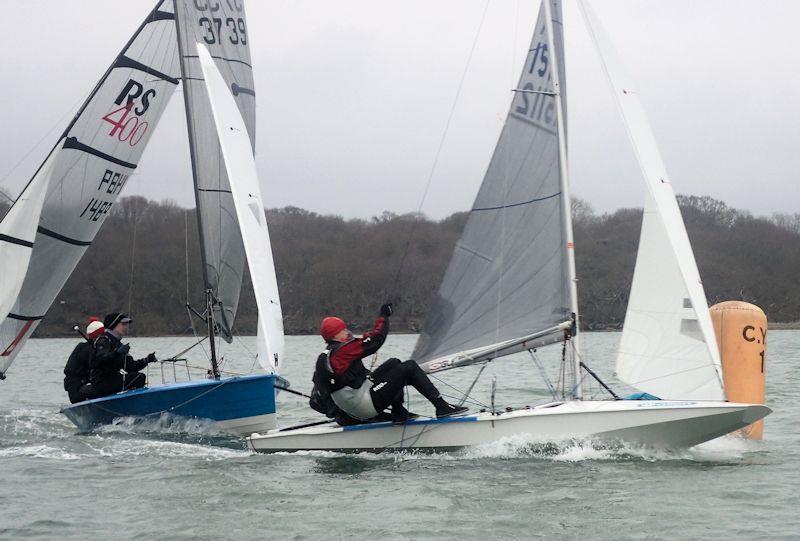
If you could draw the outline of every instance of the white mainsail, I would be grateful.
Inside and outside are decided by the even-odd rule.
[[[621,113],[648,191],[634,277],[617,362],[617,374],[621,380],[639,389],[666,399],[691,399],[724,400],[719,354],[705,295],[693,253],[674,193],[650,127],[634,87],[628,83],[618,55],[586,0],[578,0],[590,35],[597,49]]]
[[[196,45],[219,141],[243,240],[259,314],[259,361],[265,369],[274,371],[283,355],[284,341],[282,315],[271,247],[254,157],[246,126],[235,101],[230,87],[223,78],[209,52],[201,43]]]
[[[250,36],[242,0],[211,2],[192,0],[174,0],[175,4],[184,95],[196,199],[202,261],[206,288],[212,290],[215,300],[214,309],[215,323],[222,337],[230,343],[238,305],[245,263],[245,253],[226,168],[221,161],[221,151],[196,50],[196,43],[201,43],[209,49],[227,85],[232,91],[249,136],[251,149],[255,149],[255,94],[249,46]]]
[[[142,23],[90,94],[51,152],[50,177],[25,278],[13,306],[0,327],[0,375],[4,374],[51,305],[104,221],[138,162],[178,82],[179,70],[173,6],[171,2],[161,0]]]
[[[544,0],[549,3],[552,21],[548,25],[546,4],[542,4],[519,82],[504,126],[482,184],[413,354],[422,367],[429,372],[460,366],[563,340],[572,319],[571,284],[566,223],[562,173],[559,136],[563,120],[559,121],[552,65],[554,56],[558,58],[561,98],[565,93],[560,1]],[[555,39],[551,39],[547,28],[551,27]]]

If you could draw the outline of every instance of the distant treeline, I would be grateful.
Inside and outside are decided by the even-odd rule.
[[[338,314],[354,323],[369,324],[388,292],[400,293],[394,324],[396,330],[416,331],[423,325],[428,308],[468,214],[459,212],[437,222],[415,214],[398,215],[387,212],[367,220],[321,215],[294,207],[267,210],[287,333],[314,333],[323,315]],[[136,196],[121,199],[114,207],[102,229],[39,327],[37,336],[70,335],[72,324],[85,322],[86,316],[113,311],[131,312],[136,335],[183,334],[190,327],[185,302],[201,308],[204,301],[195,211],[167,202],[156,203]],[[800,214],[759,218],[709,197],[681,196],[679,200],[710,304],[726,300],[744,300],[762,307],[772,322],[800,321]],[[642,209],[622,209],[598,216],[584,201],[575,200],[573,209],[582,327],[590,329],[619,328],[624,319],[641,225]],[[246,276],[236,323],[239,334],[254,334],[257,316],[252,288]]]

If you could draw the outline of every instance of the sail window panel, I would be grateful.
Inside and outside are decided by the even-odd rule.
[[[705,342],[704,336],[697,320],[695,319],[680,319],[680,334],[693,339]]]

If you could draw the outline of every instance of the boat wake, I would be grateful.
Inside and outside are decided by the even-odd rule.
[[[202,459],[213,461],[247,457],[251,455],[250,451],[240,448],[236,449],[189,442],[157,440],[149,439],[118,439],[111,441],[105,440],[94,449],[97,455],[108,457],[152,457],[174,459],[183,459],[187,458]]]
[[[521,435],[469,448],[461,451],[463,458],[472,459],[482,459],[486,458],[509,459],[529,458],[562,462],[607,461],[645,461],[650,462],[683,461],[703,463],[740,463],[752,453],[763,450],[763,444],[734,436],[726,436],[688,449],[674,450],[660,449],[621,444],[609,447],[608,443],[584,439],[574,439],[557,442],[543,442]]]
[[[96,434],[107,435],[143,436],[155,440],[189,443],[219,447],[244,448],[241,439],[222,431],[211,421],[199,419],[180,417],[163,414],[158,417],[147,418],[135,417],[125,417],[116,419],[112,424],[96,428]]]
[[[585,462],[596,461],[619,462],[663,462],[678,461],[708,464],[739,464],[753,461],[763,449],[763,443],[732,436],[723,437],[689,449],[677,450],[667,450],[623,445],[609,446],[607,442],[573,439],[556,442],[544,442],[529,436],[521,435],[454,451],[396,450],[387,450],[383,452],[347,452],[307,450],[271,453],[271,456],[300,457],[309,457],[321,459],[347,459],[386,462],[399,462],[411,460],[448,461],[472,461],[489,459],[502,460],[537,460],[557,462]]]
[[[72,461],[96,459],[102,457],[126,458],[147,456],[161,459],[182,458],[193,458],[211,460],[221,460],[251,456],[240,439],[221,432],[206,422],[183,418],[160,418],[143,421],[126,418],[118,420],[115,424],[103,427],[92,433],[78,435],[72,425],[54,409],[16,409],[0,415],[0,459],[23,458]]]
[[[25,457],[37,458],[55,460],[80,460],[83,456],[68,451],[60,447],[42,444],[36,445],[19,445],[0,449],[0,458]]]
[[[60,415],[55,411],[44,409],[15,409],[0,415],[0,437],[4,441],[10,442],[22,440],[27,442],[30,438],[59,436],[71,433],[70,424]]]

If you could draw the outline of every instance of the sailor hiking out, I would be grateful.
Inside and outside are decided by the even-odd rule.
[[[144,387],[146,383],[146,375],[139,372],[150,363],[158,362],[154,353],[150,353],[146,358],[135,360],[128,353],[131,347],[120,340],[128,333],[129,326],[132,320],[127,315],[119,313],[110,313],[104,319],[105,332],[94,341],[94,355],[92,359],[90,377],[92,388],[92,397],[97,398],[125,391]],[[120,371],[125,371],[124,376]]]
[[[389,331],[389,318],[392,313],[392,304],[384,304],[372,329],[359,338],[355,338],[343,320],[337,317],[327,317],[322,321],[320,333],[327,344],[325,349],[318,357],[313,378],[314,386],[311,403],[313,408],[339,420],[336,409],[343,411],[348,416],[360,421],[381,420],[382,411],[391,406],[391,420],[396,423],[403,423],[417,415],[409,413],[403,405],[403,391],[406,386],[412,386],[434,405],[437,419],[466,413],[467,408],[453,405],[444,400],[437,389],[414,360],[401,361],[396,358],[389,359],[371,372],[363,364],[363,359],[377,352],[385,341]]]

